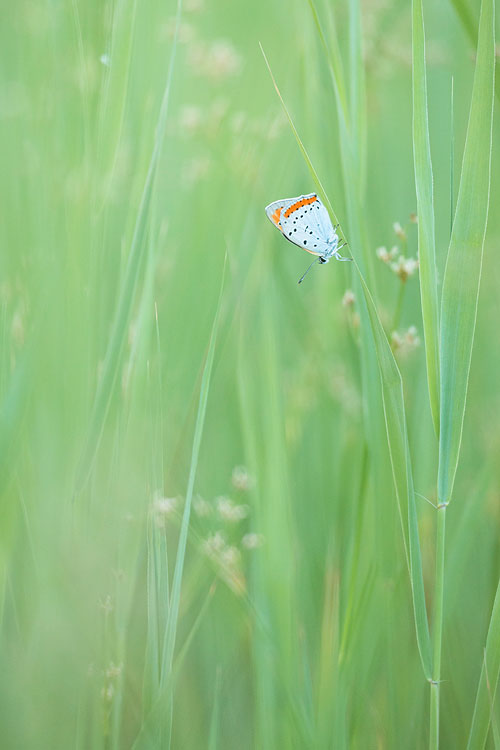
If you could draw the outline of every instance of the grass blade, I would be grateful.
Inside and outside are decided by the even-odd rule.
[[[417,641],[424,674],[427,679],[431,681],[432,669],[431,646],[424,589],[422,565],[412,473],[407,434],[402,381],[401,376],[377,313],[371,294],[356,263],[374,341],[381,380],[384,414],[392,468],[403,532],[405,551],[410,574]],[[300,149],[317,184],[322,187],[279,91],[266,58],[265,58],[272,80],[295,136]]]
[[[439,714],[444,582],[444,542],[446,509],[451,499],[459,457],[476,320],[484,241],[487,222],[490,189],[495,57],[494,34],[494,0],[482,0],[478,42],[477,59],[458,197],[444,277],[442,297],[440,354],[441,386],[438,481],[438,522],[436,552],[436,576],[434,614],[433,655],[433,679],[431,683],[430,732],[430,747],[439,748]]]
[[[308,0],[314,23],[326,57],[339,109],[342,116],[343,126],[346,131],[349,129],[349,112],[344,82],[344,76],[341,55],[337,36],[333,34],[329,43],[327,43],[315,4],[312,0]]]
[[[356,263],[367,307],[374,340],[381,379],[386,428],[394,480],[403,530],[404,541],[411,582],[418,647],[425,676],[430,680],[432,668],[430,640],[424,591],[422,567],[413,482],[406,427],[402,381],[401,376],[377,313],[372,297]],[[321,196],[334,218],[333,210],[279,91],[265,54],[261,45],[261,50],[278,95],[300,149]]]
[[[408,443],[402,381],[401,375],[379,318],[371,294],[360,272],[359,274],[374,339],[381,380],[386,429],[394,480],[404,535],[407,560],[409,550],[409,567],[418,647],[425,676],[430,680],[432,671],[431,647],[426,607],[419,536],[411,462]]]
[[[432,166],[429,135],[425,57],[425,41],[422,0],[413,0],[412,5],[413,16],[412,33],[413,137],[414,163],[418,221],[418,242],[420,287],[429,395],[435,433],[439,436],[439,324],[435,246],[435,233]]]
[[[104,362],[102,375],[99,383],[92,410],[86,441],[78,469],[75,489],[77,493],[81,492],[89,476],[98,448],[119,370],[126,339],[141,268],[147,245],[146,239],[148,230],[151,200],[155,178],[164,136],[177,44],[177,35],[182,4],[182,0],[178,0],[176,30],[174,37],[168,72],[157,124],[155,140],[137,217],[125,275],[118,302]]]
[[[478,35],[478,27],[471,9],[467,0],[451,0],[451,3],[465,30],[474,46],[477,47]],[[500,80],[498,77],[495,81],[495,92],[498,99],[500,100]]]
[[[259,43],[260,48],[270,75],[275,89],[296,140],[310,173],[319,195],[321,199],[327,208],[334,224],[339,224],[337,218],[332,206],[316,171],[313,166],[305,147],[300,137],[278,87],[262,45]]]
[[[349,68],[350,78],[350,115],[353,168],[358,180],[359,195],[363,195],[365,182],[366,121],[365,85],[362,47],[361,9],[359,0],[349,0],[349,50],[350,64]]]
[[[198,410],[196,421],[186,497],[179,538],[170,601],[170,609],[164,643],[162,666],[162,682],[171,670],[175,641],[181,590],[181,584],[193,492],[199,453],[205,417],[218,328],[223,290],[225,271],[224,267],[220,293],[205,364],[202,377]]]
[[[441,395],[438,491],[439,503],[448,503],[451,497],[459,456],[476,319],[484,240],[487,221],[490,186],[495,53],[494,40],[494,0],[483,0],[482,4],[476,68],[457,204],[443,282],[441,317]]]
[[[157,747],[156,738],[160,737],[165,746],[169,746],[170,722],[170,712],[169,707],[171,699],[173,658],[176,639],[181,592],[181,588],[195,479],[207,405],[222,300],[225,272],[224,264],[222,283],[202,377],[198,409],[195,426],[191,459],[186,496],[180,531],[166,624],[164,632],[161,656],[160,683],[154,704],[150,712],[146,717],[140,732],[133,746],[135,750]]]
[[[491,707],[494,702],[497,685],[500,672],[500,582],[499,580],[488,631],[485,653],[476,697],[474,712],[467,746],[468,750],[482,750],[486,742],[491,718]]]

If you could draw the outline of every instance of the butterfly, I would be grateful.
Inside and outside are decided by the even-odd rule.
[[[353,259],[340,256],[339,250],[348,243],[344,241],[340,246],[337,231],[338,225],[333,227],[328,212],[315,193],[294,198],[279,200],[268,205],[265,209],[267,216],[283,235],[286,239],[318,257],[311,264],[298,282],[300,284],[314,263],[318,262],[322,264],[326,263],[333,257],[340,261],[349,261]]]

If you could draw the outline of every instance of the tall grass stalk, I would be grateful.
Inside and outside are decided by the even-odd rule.
[[[495,50],[494,39],[494,0],[482,0],[476,66],[458,196],[447,259],[442,292],[440,357],[441,363],[441,389],[438,480],[438,521],[437,528],[434,621],[433,677],[431,686],[430,748],[439,748],[439,722],[443,612],[445,581],[445,519],[447,507],[451,500],[461,444],[468,384],[475,330],[484,241],[486,230],[489,203],[493,115]]]
[[[177,7],[176,25],[168,69],[156,127],[155,137],[136,220],[124,278],[117,303],[115,315],[103,365],[103,369],[95,397],[86,438],[76,475],[75,490],[76,495],[82,491],[90,474],[99,445],[121,363],[136,292],[147,247],[147,235],[150,224],[150,210],[155,179],[162,148],[165,131],[177,46],[177,38],[182,8],[182,0],[178,0]]]
[[[436,549],[433,624],[432,638],[433,642],[432,665],[432,677],[430,681],[430,735],[429,748],[439,748],[440,699],[441,679],[441,663],[442,641],[444,597],[445,547],[446,513],[446,505],[440,505],[437,510]]]
[[[139,734],[134,744],[134,750],[153,748],[159,742],[166,747],[170,747],[172,731],[172,690],[174,653],[178,623],[182,581],[195,480],[206,412],[223,294],[225,270],[224,266],[219,297],[201,380],[198,408],[195,424],[191,459],[184,507],[180,529],[171,588],[168,593],[166,561],[166,546],[164,536],[157,537],[154,533],[149,545],[148,563],[149,615],[148,619],[149,629],[147,646],[152,649],[146,661],[146,686],[150,686],[147,694],[150,710],[146,714]],[[168,605],[164,618],[158,618],[158,609],[166,606],[165,596],[168,596]],[[163,623],[163,634],[157,627]],[[156,663],[159,669],[156,678]]]
[[[367,344],[374,343],[382,387],[383,403],[387,436],[407,560],[411,583],[418,646],[425,676],[430,680],[432,667],[429,632],[424,592],[422,564],[415,503],[415,498],[406,426],[406,420],[401,376],[390,347],[368,287],[355,262],[366,307],[367,329],[371,331],[372,340],[368,339]],[[266,63],[273,80],[274,85],[307,165],[317,184],[321,186],[319,179],[290,115],[285,105],[266,59]],[[346,184],[347,193],[353,197],[353,205],[359,205],[359,196],[355,187]],[[339,93],[344,87],[338,84],[336,102],[342,102]],[[332,71],[333,81],[340,72]],[[313,15],[317,23],[317,16],[312,5]],[[354,174],[351,167],[345,174]],[[341,147],[346,146],[346,152],[348,143],[341,143]],[[359,174],[356,183],[359,189]]]

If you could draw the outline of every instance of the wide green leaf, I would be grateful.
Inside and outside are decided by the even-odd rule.
[[[417,640],[424,673],[427,679],[431,679],[432,670],[431,647],[425,598],[421,555],[411,461],[409,450],[404,402],[403,387],[401,375],[375,307],[374,301],[363,277],[359,274],[366,303],[376,350],[381,382],[387,436],[395,486],[404,534],[410,573]]]
[[[477,58],[469,120],[457,204],[444,277],[442,295],[440,357],[441,363],[440,441],[439,448],[438,496],[441,503],[448,503],[451,497],[459,457],[476,319],[484,240],[487,221],[490,186],[495,56],[494,31],[494,0],[482,0]]]

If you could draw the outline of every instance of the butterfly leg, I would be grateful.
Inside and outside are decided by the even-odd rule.
[[[340,255],[339,250],[343,248],[345,246],[349,244],[344,240],[342,244],[338,246],[336,252],[335,251],[334,256],[337,260],[342,261],[351,261],[354,259],[350,258],[344,257]]]

